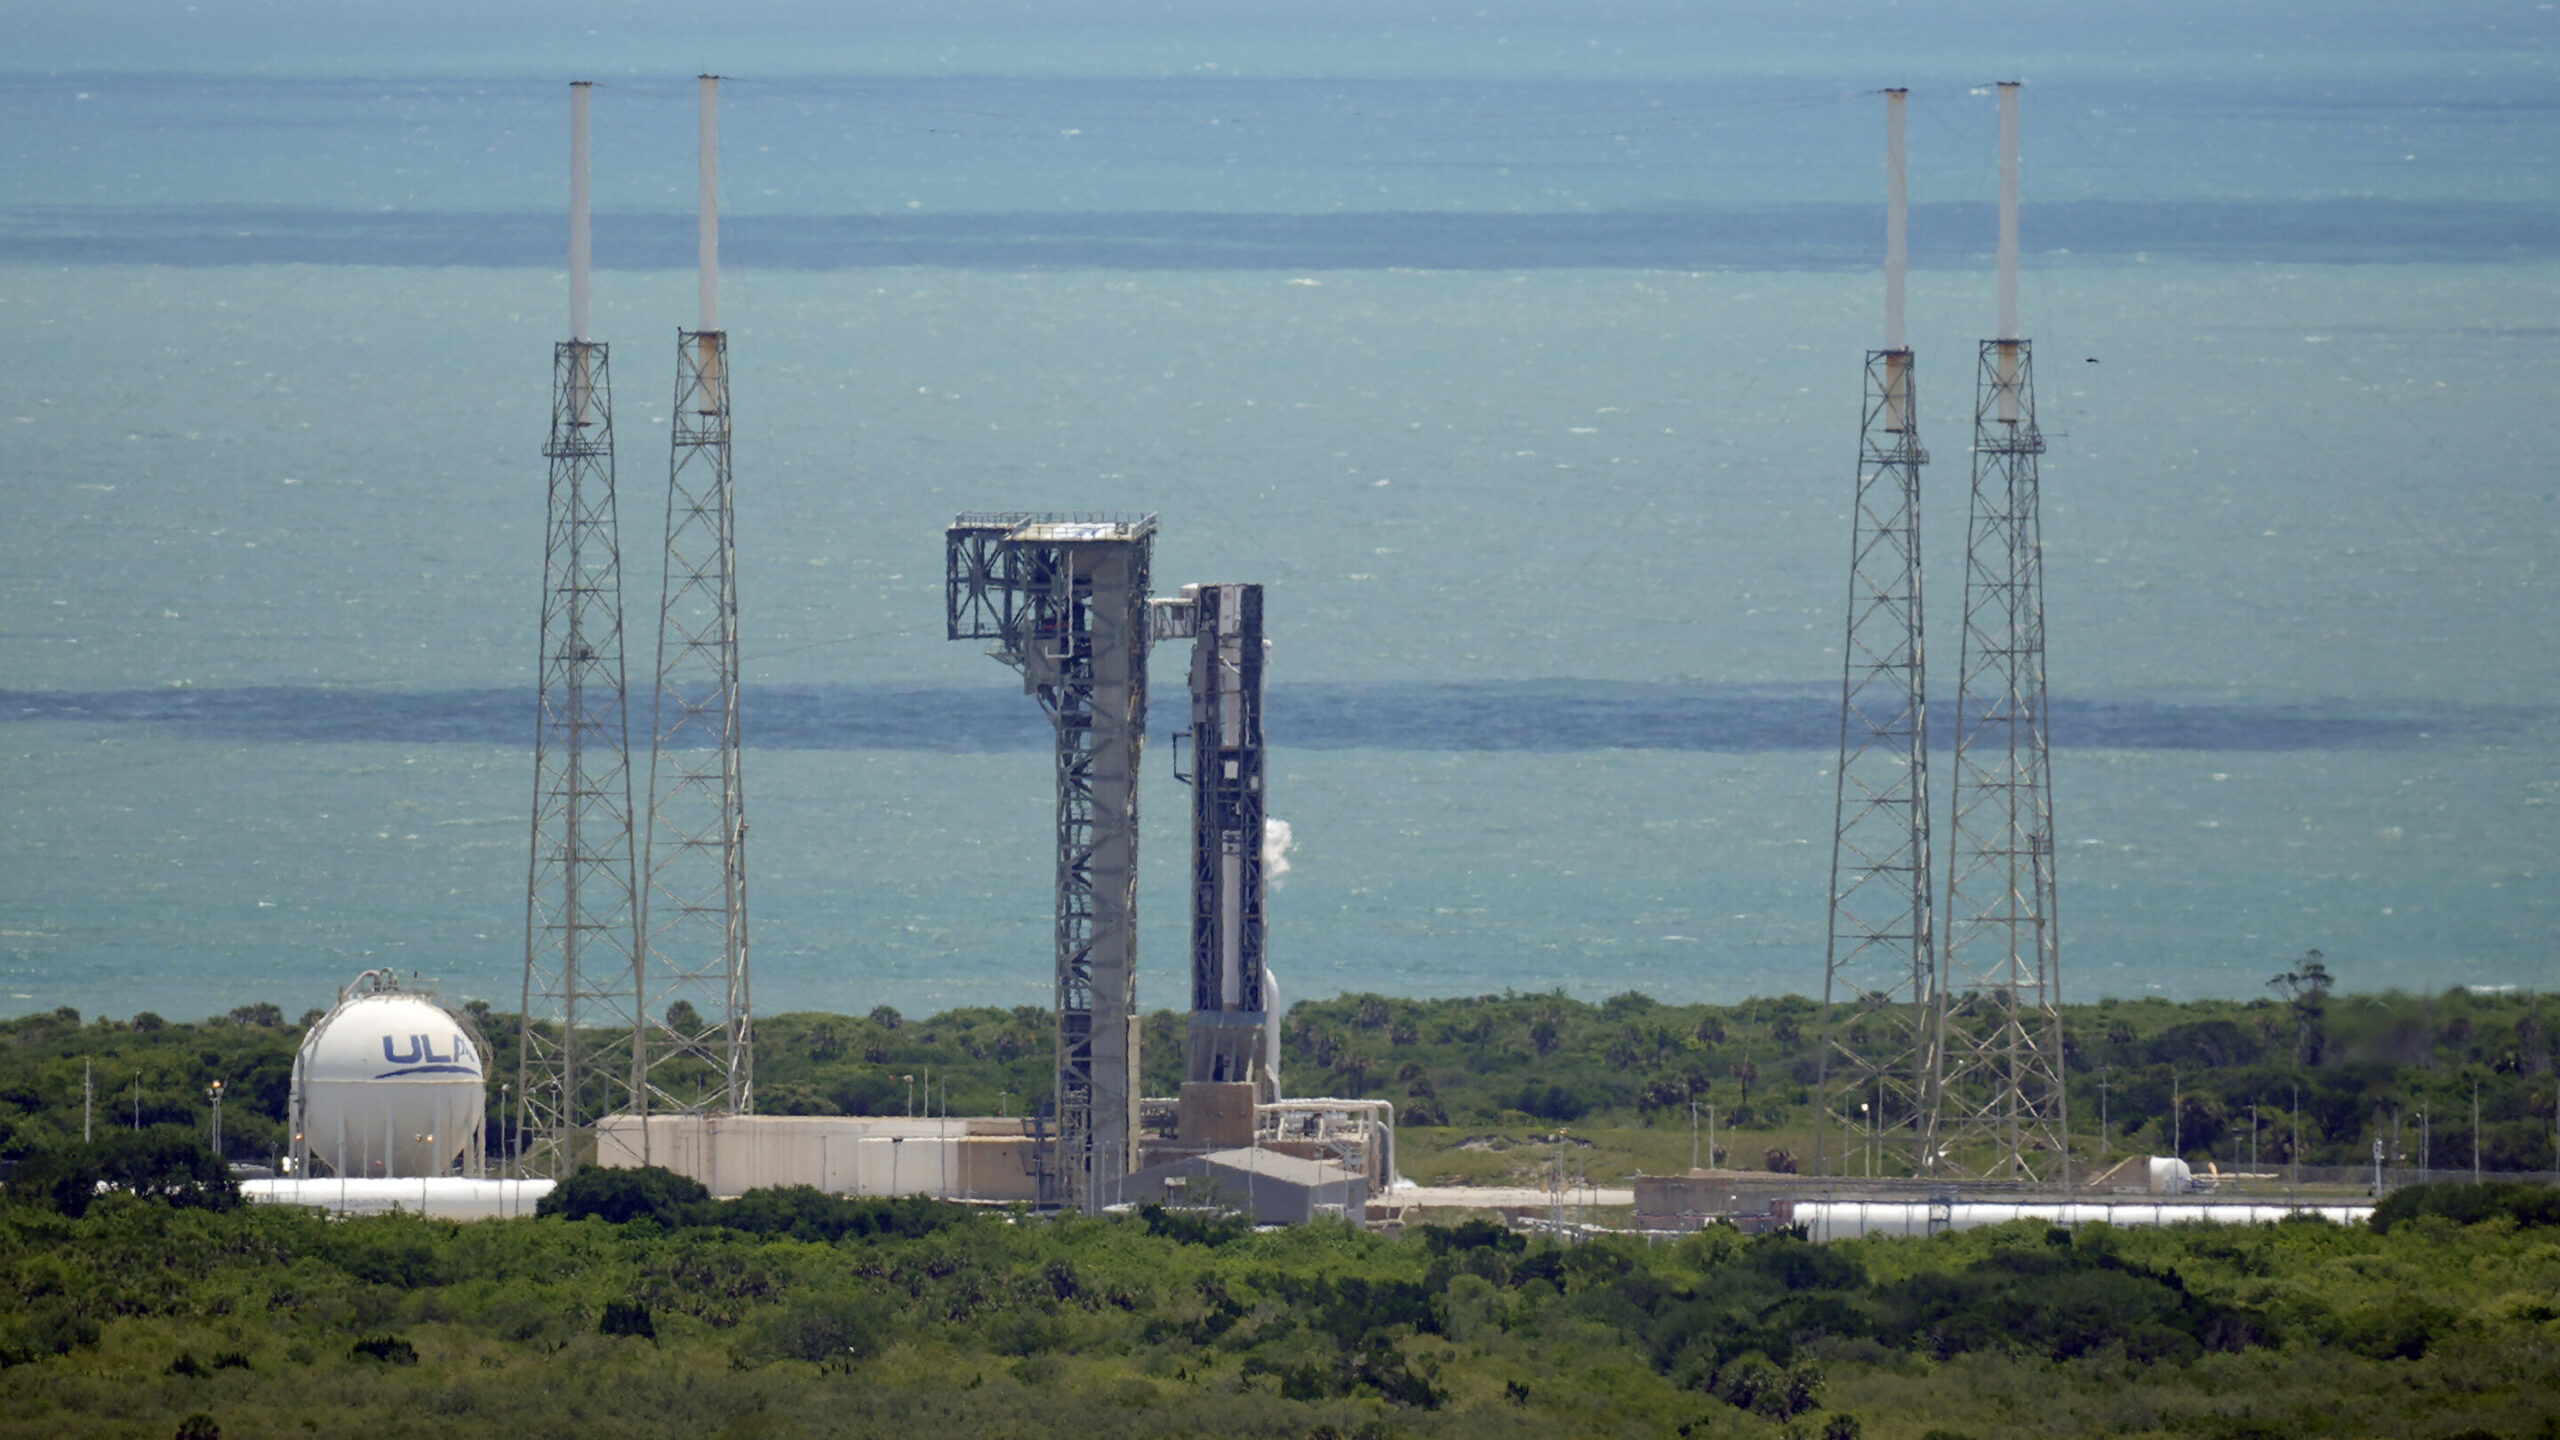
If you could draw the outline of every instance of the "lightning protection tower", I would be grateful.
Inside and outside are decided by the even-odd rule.
[[[547,455],[550,465],[519,1077],[522,1172],[562,1177],[579,1163],[582,1122],[627,1104],[636,1016],[634,855],[608,350],[589,335],[589,85],[572,85],[570,339],[556,346],[554,396]]]
[[[961,514],[946,532],[947,635],[952,639],[994,640],[993,656],[1018,670],[1054,725],[1056,787],[1055,984],[1056,1052],[1053,1138],[1045,1150],[1040,1181],[1042,1204],[1096,1211],[1134,1165],[1140,1085],[1136,995],[1138,782],[1144,735],[1149,621],[1146,613],[1155,517],[1007,513]]]
[[[1270,1031],[1277,995],[1266,965],[1267,935],[1264,872],[1266,813],[1263,707],[1265,659],[1262,586],[1258,584],[1185,585],[1179,597],[1151,602],[1154,638],[1194,640],[1190,677],[1193,829],[1191,936],[1193,999],[1186,1040],[1187,1082],[1251,1082],[1263,1103],[1279,1098]]]
[[[679,332],[650,766],[649,811],[640,912],[643,938],[640,1032],[635,1051],[634,1096],[641,1113],[753,1113],[744,813],[740,757],[739,648],[729,377],[724,333],[718,323],[717,76],[700,78],[699,329]]]
[[[1818,1064],[1817,1171],[1911,1176],[1929,1172],[1937,1054],[1920,519],[1920,467],[1928,460],[1917,431],[1913,355],[1903,335],[1907,265],[1906,91],[1887,90],[1888,185],[1885,346],[1867,353],[1846,630],[1822,1043]]]
[[[2029,341],[2018,337],[2018,84],[2000,84],[1999,337],[1980,344],[1954,760],[1953,802],[1943,954],[1945,1009],[1940,1127],[1947,1168],[1982,1179],[2069,1185],[2067,1110],[2061,1037],[2053,830],[2049,781],[2038,458],[2045,449],[2036,424]]]

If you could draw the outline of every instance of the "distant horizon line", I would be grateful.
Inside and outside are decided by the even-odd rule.
[[[1342,210],[1315,212],[1168,210],[941,210],[729,214],[723,218],[723,264],[731,269],[805,271],[881,268],[1174,270],[1427,269],[1867,270],[1881,265],[1881,201],[1808,201],[1587,210]],[[2023,217],[2025,252],[2043,264],[2258,260],[2294,263],[2493,263],[2560,256],[2560,205],[2522,201],[2454,202],[2327,198],[2270,200],[2078,200],[2038,202]],[[240,205],[101,206],[36,204],[0,207],[0,263],[209,265],[316,264],[395,267],[566,268],[566,216],[546,210],[362,210]],[[615,271],[689,270],[696,264],[696,217],[676,209],[596,212],[596,266]],[[1966,199],[1913,205],[1912,262],[1925,270],[1971,270],[1992,264],[1994,204]]]
[[[1745,753],[1831,750],[1840,741],[1839,690],[1825,681],[1717,685],[1557,678],[1525,681],[1274,682],[1266,720],[1274,750],[1573,751],[1628,749]],[[181,733],[255,742],[485,744],[531,748],[536,692],[527,685],[409,690],[305,685],[198,686],[112,690],[0,690],[0,723],[39,721],[158,726]],[[2363,750],[2523,738],[2545,722],[2545,711],[2526,705],[2144,698],[2068,694],[2051,697],[2048,709],[2052,748],[2217,751]],[[992,678],[989,684],[747,684],[741,702],[747,750],[896,750],[968,753],[1044,749],[1052,739],[1038,708]],[[1953,746],[1954,706],[1940,701],[1932,749]],[[1160,703],[1149,730],[1163,744],[1184,717]],[[632,710],[645,711],[644,682],[633,687]]]
[[[1666,1000],[1632,989],[1588,1001],[1559,986],[1531,992],[1508,987],[1499,993],[1416,995],[1373,989],[1345,989],[1334,994],[1290,999],[1288,1005],[1327,1004],[1367,997],[1424,1004],[1469,1004],[1562,1000],[1599,1010],[1631,994],[1659,1008],[1710,1008],[1728,1011],[1777,1002],[1798,1001],[1820,1008],[1820,998],[1796,991],[1777,991],[1729,1001]],[[2508,984],[2457,984],[2434,990],[2394,986],[2365,989],[2332,988],[2322,992],[2329,1003],[2428,998],[2457,992],[2492,999],[2533,997],[2548,993],[2531,985]],[[2281,1007],[2289,1002],[2275,996],[2174,996],[2154,993],[2057,1002],[2060,1009],[2094,1009],[2118,1005],[2216,1005]],[[146,1007],[121,1020],[100,1011],[93,1013],[66,1005],[0,1013],[0,1021],[25,1019],[71,1009],[81,1015],[81,1025],[110,1024],[130,1028],[133,1019],[147,1014],[170,1026],[224,1026],[250,1024],[222,1013],[194,1019],[172,1019]],[[912,1015],[899,1011],[900,1026],[925,1024],[970,1011],[1014,1012],[1025,1008],[1050,1009],[1027,1002],[1021,1005],[964,1004]],[[756,1014],[758,1021],[803,1017],[866,1020],[870,1011],[794,1008]],[[1188,1011],[1172,1006],[1140,1007],[1140,1017],[1181,1016]],[[491,1017],[521,1017],[521,1013],[487,1005]],[[246,1001],[232,1008],[237,1012],[275,1003],[271,1001]],[[485,999],[457,994],[452,1002],[460,1008]],[[441,1003],[447,996],[432,988],[417,992]],[[302,1028],[301,1019],[286,1019],[275,1028]],[[437,977],[423,977],[421,984],[432,986]],[[9,1000],[32,998],[12,993]]]

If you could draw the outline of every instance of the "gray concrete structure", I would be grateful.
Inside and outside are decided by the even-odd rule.
[[[1300,1224],[1328,1214],[1347,1217],[1357,1224],[1365,1215],[1370,1186],[1365,1178],[1339,1163],[1304,1158],[1267,1150],[1244,1148],[1209,1152],[1149,1167],[1096,1188],[1112,1203],[1216,1206],[1248,1214],[1257,1224]]]

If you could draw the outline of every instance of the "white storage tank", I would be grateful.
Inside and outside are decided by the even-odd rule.
[[[340,992],[336,1005],[307,1033],[294,1062],[291,1102],[295,1172],[303,1176],[320,1173],[355,1178],[393,1178],[483,1174],[486,1063],[470,1027],[421,989],[405,989],[389,970],[371,970]]]

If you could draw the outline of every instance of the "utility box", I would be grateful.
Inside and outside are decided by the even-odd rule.
[[[1256,1085],[1246,1082],[1184,1082],[1179,1097],[1178,1140],[1182,1146],[1224,1150],[1250,1147],[1254,1142]]]

